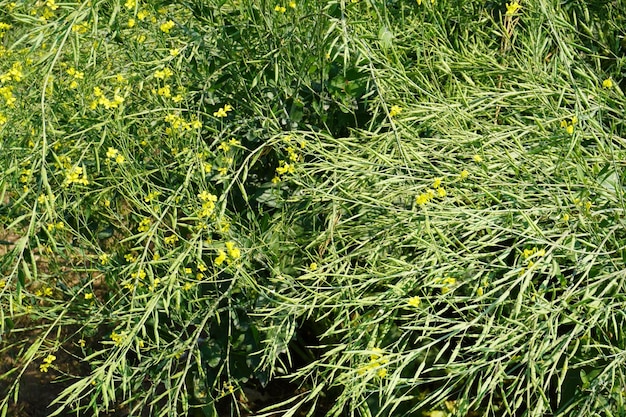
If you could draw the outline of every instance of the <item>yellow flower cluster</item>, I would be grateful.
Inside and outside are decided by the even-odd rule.
[[[153,191],[149,193],[148,194],[144,199],[145,202],[148,203],[152,201],[157,199],[161,194],[161,192],[159,191]]]
[[[0,95],[4,100],[7,106],[8,107],[12,107],[15,105],[16,99],[14,95],[13,94],[13,90],[12,86],[2,86],[4,87],[0,87]]]
[[[295,166],[293,163],[289,163],[283,160],[279,161],[279,166],[275,169],[276,174],[274,178],[272,180],[273,183],[277,183],[282,180],[280,176],[288,173],[291,174],[295,172]]]
[[[124,98],[120,94],[119,88],[115,89],[113,100],[108,99],[104,94],[100,87],[96,86],[93,90],[93,94],[95,98],[91,103],[89,107],[93,110],[96,109],[100,104],[106,108],[104,109],[113,109],[118,107],[124,102]]]
[[[230,139],[230,140],[220,143],[217,148],[225,152],[228,152],[231,148],[233,146],[238,146],[240,145],[240,141],[233,138]]]
[[[389,116],[391,117],[395,117],[396,116],[402,112],[402,108],[401,107],[397,105],[393,105],[390,110],[389,112]]]
[[[145,219],[142,219],[137,229],[140,232],[147,232],[150,228],[152,221],[151,223],[151,219],[147,218],[143,218]]]
[[[116,163],[122,165],[125,161],[125,157],[116,149],[112,147],[109,147],[106,153],[107,161],[107,162],[111,160],[115,161]]]
[[[204,218],[209,217],[213,215],[215,210],[215,204],[217,201],[217,196],[208,192],[204,189],[199,195],[198,193],[198,198],[202,201],[202,205],[200,211],[198,212],[198,216]]]
[[[88,185],[89,183],[87,178],[86,169],[82,166],[75,166],[67,171],[66,176],[64,183],[64,186],[67,187],[73,184],[77,184]]]
[[[234,109],[233,108],[230,104],[226,104],[226,105],[220,108],[215,112],[214,111],[213,116],[220,118],[224,118],[228,116],[228,112],[232,111]]]
[[[90,29],[90,24],[87,22],[83,22],[78,24],[74,24],[71,29],[73,33],[79,34],[83,34],[87,33]]]
[[[172,28],[174,28],[175,24],[172,20],[169,20],[160,25],[160,30],[165,33],[169,34]]]
[[[43,296],[47,297],[51,297],[53,294],[53,289],[50,287],[44,287],[43,289],[39,289],[35,292],[35,296],[39,297],[43,297]]]
[[[125,332],[118,333],[114,331],[113,331],[110,337],[113,342],[114,342],[115,346],[121,346],[123,343],[126,337]]]
[[[62,230],[65,228],[65,224],[62,222],[58,222],[56,223],[48,223],[47,225],[47,229],[50,233],[51,232],[55,230]]]
[[[302,160],[302,155],[298,151],[297,147],[291,146],[292,142],[292,135],[287,135],[282,139],[290,146],[287,146],[286,151],[288,155],[288,161],[283,160],[279,161],[279,166],[275,169],[276,174],[272,180],[273,183],[277,183],[282,180],[281,176],[287,174],[291,174],[295,172],[295,163]],[[306,141],[304,140],[299,141],[300,149],[304,149],[306,146]]]
[[[523,251],[523,255],[524,259],[528,259],[532,257],[541,257],[545,255],[545,251],[544,249],[540,249],[540,250],[536,247],[531,248],[533,249],[526,249]]]
[[[39,368],[41,373],[42,372],[48,372],[48,370],[52,363],[56,360],[56,356],[55,355],[49,354],[43,361]]]
[[[173,235],[166,236],[164,239],[165,244],[169,245],[173,245],[178,242],[179,239],[177,235],[175,234],[171,234]]]
[[[420,306],[421,302],[421,300],[419,296],[413,296],[407,300],[407,304],[411,307],[412,307],[416,308]]]
[[[451,277],[447,277],[440,281],[443,285],[441,288],[441,293],[444,294],[450,292],[452,286],[456,285],[457,281],[455,278]]]
[[[526,271],[532,269],[535,264],[535,260],[544,256],[546,253],[544,249],[538,249],[536,246],[531,249],[525,249],[522,254],[525,262],[528,265],[520,270],[520,275],[524,274]]]
[[[364,365],[359,368],[358,372],[361,376],[371,370],[376,370],[376,376],[383,378],[387,375],[388,372],[385,366],[389,361],[384,355],[383,349],[378,348],[373,348],[369,363]]]
[[[517,0],[514,1],[506,4],[506,16],[512,16],[516,14],[522,7]]]
[[[5,32],[11,29],[12,26],[9,24],[2,22],[0,22],[0,39],[4,36]]]
[[[22,63],[18,61],[14,63],[9,71],[3,74],[0,74],[0,83],[6,83],[10,81],[19,82],[22,80],[23,76],[22,67]]]
[[[225,243],[227,253],[221,249],[218,250],[218,255],[215,259],[214,262],[216,266],[220,266],[225,260],[229,263],[241,257],[241,251],[236,247],[234,242],[229,241]],[[227,255],[228,252],[228,257]]]
[[[138,279],[142,280],[145,279],[146,275],[146,273],[143,269],[139,269],[139,270],[130,274],[131,278],[134,279]]]
[[[76,80],[80,80],[84,79],[84,72],[78,71],[73,67],[71,67],[65,72],[69,75],[74,79],[70,82],[69,89],[74,89],[78,87],[78,81]]]
[[[177,115],[173,114],[169,114],[165,116],[165,121],[171,125],[166,129],[166,133],[171,134],[175,130],[182,130],[189,131],[193,129],[198,129],[202,127],[202,123],[198,120],[193,120],[195,121],[188,122],[183,118]]]
[[[236,247],[234,242],[230,241],[229,241],[225,243],[229,257],[233,260],[234,260],[238,259],[241,255],[240,249]]]
[[[564,128],[566,132],[570,135],[574,133],[574,127],[578,120],[576,116],[572,116],[574,117],[569,118],[569,120],[562,120],[560,123],[561,128]]]
[[[415,200],[416,204],[422,206],[426,204],[432,200],[437,197],[442,198],[446,197],[447,193],[445,189],[442,186],[442,178],[436,178],[433,183],[432,188],[428,188],[425,192],[418,195]]]
[[[101,265],[107,265],[110,261],[110,255],[109,255],[105,253],[100,255],[99,256],[99,260]]]

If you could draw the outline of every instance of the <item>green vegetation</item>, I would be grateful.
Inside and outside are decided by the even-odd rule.
[[[225,0],[39,2],[0,0],[0,349],[18,364],[0,377],[4,388],[0,416],[9,415],[20,394],[20,381],[31,368],[65,385],[49,411],[55,415],[101,415],[120,408],[130,415],[171,416],[281,415],[288,416],[626,416],[626,160],[624,75],[625,2],[532,0],[509,3],[479,0],[304,0],[293,2]],[[284,394],[255,407],[244,397],[278,383]]]

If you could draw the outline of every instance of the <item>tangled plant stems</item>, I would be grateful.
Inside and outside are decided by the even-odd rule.
[[[608,2],[422,2],[310,1],[261,4],[252,0],[156,3],[135,0],[78,2],[0,1],[0,313],[1,348],[20,365],[2,375],[1,415],[11,415],[27,368],[64,384],[50,411],[102,415],[119,408],[131,415],[280,415],[437,416],[625,415],[625,222],[624,173],[626,156],[620,59],[623,52],[616,28],[626,25],[620,5]],[[286,396],[253,407],[244,395],[278,384]]]

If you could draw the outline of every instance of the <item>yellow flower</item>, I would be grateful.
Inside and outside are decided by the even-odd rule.
[[[101,254],[99,257],[99,258],[101,265],[104,265],[108,264],[110,260],[110,256],[107,254]]]
[[[442,282],[444,285],[443,287],[442,285],[441,292],[443,294],[445,294],[449,292],[451,288],[448,286],[452,286],[455,285],[457,281],[455,278],[451,277],[447,277],[443,279]]]
[[[127,25],[129,28],[133,28],[135,26],[136,22],[134,18],[130,18],[127,23]]]
[[[227,104],[226,105],[220,108],[215,112],[212,114],[216,117],[221,118],[227,117],[229,112],[233,110],[233,108],[231,105]]]
[[[146,232],[149,230],[151,223],[151,219],[147,218],[143,219],[142,219],[137,229],[140,232]]]
[[[175,24],[172,20],[168,20],[168,21],[160,25],[160,30],[165,33],[169,33],[172,28],[174,28]]]
[[[162,79],[166,79],[172,76],[173,75],[173,71],[167,67],[162,70],[159,70],[155,71],[154,76],[155,78]]]
[[[228,254],[233,260],[238,258],[242,255],[239,249],[235,247],[235,243],[231,241],[225,243],[228,253]]]
[[[201,201],[206,202],[208,201],[215,202],[217,201],[217,196],[214,195],[210,193],[205,190],[202,191],[202,192],[197,195],[197,196]]]
[[[220,266],[227,258],[226,253],[222,250],[218,250],[218,255],[215,259],[214,261],[215,265]]]
[[[469,176],[469,172],[465,169],[461,171],[460,175],[460,179],[463,180],[468,178]]]
[[[507,16],[511,16],[515,14],[520,8],[521,10],[521,5],[519,4],[517,0],[514,1],[506,4],[506,14]]]
[[[166,244],[175,244],[178,240],[178,236],[174,234],[164,238],[165,245]]]
[[[318,269],[318,264],[314,262],[312,262],[309,266],[309,270],[312,271],[314,271]]]
[[[89,23],[85,22],[82,23],[73,25],[71,30],[72,30],[73,33],[81,34],[85,34],[89,29],[90,28]]]
[[[424,193],[423,193],[416,197],[416,204],[420,205],[420,206],[425,204],[428,203],[429,199],[429,198],[428,194]]]
[[[144,279],[146,276],[146,272],[142,269],[140,269],[136,272],[134,272],[130,274],[131,278],[135,279],[139,278],[140,279]]]
[[[59,6],[57,4],[56,6],[55,0],[48,0],[46,1],[46,5],[49,9],[53,10],[57,10]]]
[[[473,157],[474,162],[479,163],[483,161],[483,159],[480,155],[476,154]]]
[[[66,69],[66,73],[74,78],[79,79],[83,79],[84,77],[84,72],[78,71],[73,67],[70,67],[67,71]]]
[[[393,105],[390,110],[389,112],[389,116],[392,117],[393,117],[401,113],[402,112],[402,108],[401,107],[397,105]]]
[[[297,8],[296,7],[296,2],[294,1],[290,1],[289,3],[289,7],[293,9]]]
[[[56,360],[56,356],[51,354],[50,354],[45,358],[44,357],[43,362],[44,363],[40,364],[40,372],[48,372],[48,369],[52,363],[52,362]]]
[[[85,300],[89,300],[93,299],[94,295],[92,292],[89,292],[84,294],[84,298]]]
[[[109,147],[106,153],[106,157],[110,159],[114,159],[119,153],[120,152],[116,149],[111,147]]]
[[[115,344],[115,346],[121,346],[124,341],[125,337],[125,332],[118,333],[114,331],[111,335],[110,337],[111,339]]]
[[[416,308],[420,306],[421,302],[421,300],[419,296],[412,296],[414,297],[409,298],[407,302],[408,305]]]
[[[286,8],[284,6],[276,5],[274,9],[275,11],[280,13],[284,13],[286,12]]]
[[[75,166],[67,172],[64,184],[67,188],[70,184],[76,183],[84,185],[88,185],[89,181],[87,180],[86,171],[84,167],[79,166]]]
[[[147,203],[152,201],[158,198],[158,196],[162,193],[159,191],[152,191],[154,192],[150,192],[145,198],[144,196],[144,201]]]
[[[605,88],[609,89],[613,87],[613,83],[611,79],[612,78],[607,78],[602,82],[602,86]]]
[[[157,94],[164,97],[168,98],[171,97],[171,90],[169,86],[170,85],[166,85],[162,87],[161,87],[157,90]]]

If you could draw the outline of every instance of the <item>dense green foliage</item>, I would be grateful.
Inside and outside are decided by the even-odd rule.
[[[398,416],[626,416],[626,222],[625,217],[626,145],[624,121],[624,2],[400,0],[306,0],[286,3],[245,0],[184,0],[172,2],[93,0],[84,3],[0,0],[0,255],[0,347],[20,365],[3,375],[2,415],[9,415],[26,371],[33,368],[66,384],[50,411],[99,415],[120,407],[132,415],[171,416],[259,415]],[[277,383],[286,392],[260,409],[247,402],[245,396]]]

